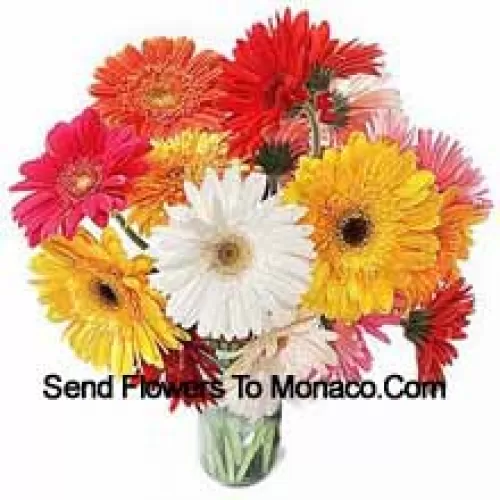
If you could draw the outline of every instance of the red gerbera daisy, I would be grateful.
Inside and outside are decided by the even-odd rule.
[[[453,282],[444,284],[437,289],[429,303],[420,308],[410,312],[408,320],[404,322],[405,330],[405,336],[416,345],[417,352],[418,378],[422,381],[444,381],[443,367],[450,364],[459,355],[457,350],[450,342],[454,340],[466,339],[465,327],[469,324],[468,317],[472,314],[474,307],[474,301],[470,286],[466,285],[464,279],[459,279]]]
[[[107,58],[105,65],[97,69],[95,73],[96,82],[90,88],[90,94],[97,98],[96,106],[108,122],[114,125],[133,125],[138,134],[162,138],[189,127],[204,128],[214,130],[219,128],[222,115],[214,102],[220,97],[219,78],[222,69],[221,65],[222,57],[212,50],[204,50],[195,55],[195,45],[192,40],[182,37],[175,39],[164,37],[143,40],[142,51],[129,44],[117,55]]]
[[[153,382],[171,384],[177,388],[184,384],[183,390],[173,396],[170,403],[170,411],[174,411],[182,401],[188,407],[193,405],[199,410],[204,406],[215,403],[215,398],[210,388],[210,384],[217,381],[220,374],[220,368],[215,359],[215,351],[195,333],[192,333],[189,341],[185,341],[180,349],[162,353],[164,369],[160,370],[153,366],[145,364],[138,370],[135,381],[139,385],[141,376],[145,382]]]
[[[101,228],[108,224],[110,212],[124,209],[126,205],[126,193],[132,179],[144,173],[148,167],[143,158],[150,146],[147,141],[137,138],[129,128],[107,129],[95,110],[88,109],[68,123],[58,123],[49,133],[46,142],[46,152],[37,159],[24,163],[19,170],[26,179],[11,187],[10,191],[28,191],[32,192],[13,207],[13,218],[20,226],[24,226],[30,246],[35,246],[42,240],[54,234],[61,233],[68,238],[73,237],[80,222],[86,215]]]
[[[232,149],[235,154],[248,158],[261,143],[260,130],[278,126],[282,118],[308,98],[308,91],[326,90],[332,77],[344,78],[357,74],[378,74],[382,63],[377,59],[383,54],[377,45],[363,45],[354,40],[346,43],[330,38],[330,27],[326,21],[318,25],[310,24],[308,14],[305,10],[293,18],[290,9],[286,9],[283,17],[276,15],[276,23],[270,21],[268,25],[257,23],[248,31],[247,40],[238,40],[234,53],[234,60],[223,62],[222,86],[226,93],[220,101],[221,108],[228,113],[227,127],[232,133]]]

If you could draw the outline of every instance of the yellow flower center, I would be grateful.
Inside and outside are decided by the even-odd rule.
[[[213,246],[211,259],[213,268],[220,274],[227,275],[237,275],[249,267],[252,257],[252,250],[248,241],[239,235],[228,235],[217,241]]]
[[[80,193],[84,193],[88,191],[92,186],[94,182],[93,178],[89,175],[85,173],[85,174],[80,175],[75,178],[74,187],[75,191]]]
[[[152,107],[157,108],[166,108],[168,109],[173,108],[177,105],[178,99],[174,92],[167,88],[163,87],[152,87],[146,94],[146,98],[148,102]]]
[[[99,182],[99,175],[97,167],[86,161],[83,161],[79,163],[69,165],[62,173],[59,179],[64,191],[71,197],[78,199],[83,197],[93,189]]]
[[[346,245],[355,248],[364,246],[368,241],[372,233],[372,222],[362,210],[354,210],[348,212],[341,217],[338,222],[336,228],[337,237]]]

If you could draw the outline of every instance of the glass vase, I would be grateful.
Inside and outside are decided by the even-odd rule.
[[[281,407],[280,405],[272,416],[264,416],[256,420],[252,420],[235,414],[226,407],[212,407],[201,413],[199,426],[200,436],[201,463],[207,473],[222,484],[234,486],[247,486],[255,483],[267,476],[275,464],[280,441]]]
[[[255,420],[236,414],[224,405],[208,407],[199,415],[199,437],[200,457],[202,466],[208,475],[225,485],[236,486],[246,486],[254,484],[269,474],[275,464],[280,442],[281,416],[281,402],[273,414],[260,417]],[[248,340],[236,340],[230,341],[212,340],[211,343],[222,372],[229,367],[234,359],[238,356],[238,352]]]

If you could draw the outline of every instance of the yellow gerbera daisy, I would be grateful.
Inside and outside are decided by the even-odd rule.
[[[185,203],[184,181],[190,181],[198,185],[203,178],[207,167],[220,168],[227,165],[227,157],[228,151],[224,135],[220,134],[194,130],[186,130],[168,140],[156,140],[152,141],[153,148],[149,155],[150,171],[138,179],[131,190],[130,201],[132,208],[128,218],[128,223],[135,223],[141,233],[149,236],[153,227],[167,224],[167,217],[165,211],[165,205],[175,205]]]
[[[84,229],[80,229],[72,241],[60,236],[53,237],[41,243],[42,251],[32,258],[31,268],[38,276],[33,281],[40,293],[40,301],[48,306],[47,316],[54,322],[70,322],[65,332],[65,337],[78,357],[99,369],[107,368],[116,375],[132,374],[140,361],[162,368],[163,364],[160,350],[176,349],[180,347],[178,339],[186,338],[186,333],[172,324],[164,314],[165,300],[148,285],[148,275],[152,268],[152,260],[143,254],[129,260],[115,231],[109,227],[103,231],[100,242]]]
[[[304,297],[304,305],[315,312],[351,322],[368,313],[391,312],[395,290],[405,291],[408,273],[431,267],[436,263],[440,243],[434,231],[439,224],[441,200],[434,183],[434,175],[430,172],[417,170],[414,152],[401,152],[397,146],[381,141],[369,143],[363,134],[352,134],[344,148],[326,150],[322,158],[302,157],[294,179],[283,192],[287,201],[304,205],[309,209],[303,221],[315,227],[312,235],[317,252],[312,285]]]

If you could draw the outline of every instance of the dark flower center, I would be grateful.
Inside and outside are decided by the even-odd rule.
[[[220,245],[217,251],[217,255],[220,263],[225,266],[232,266],[239,260],[240,256],[240,250],[238,245],[234,242],[228,241],[230,242],[225,242]]]
[[[271,108],[275,106],[280,96],[280,90],[283,84],[283,75],[276,75],[266,88],[264,94],[264,101],[267,108]]]
[[[307,98],[307,94],[305,86],[298,79],[286,74],[277,74],[269,83],[266,87],[263,93],[263,103],[266,109],[278,108],[282,111],[289,111],[294,105],[303,101]]]
[[[231,234],[227,234],[208,248],[209,252],[209,258],[213,267],[219,274],[228,276],[233,275],[237,275],[246,269],[252,260],[252,251],[248,241],[239,235]]]
[[[360,247],[366,244],[372,232],[372,224],[369,218],[361,211],[356,211],[342,217],[338,225],[337,231],[340,238],[343,242],[352,247]]]
[[[113,308],[117,308],[119,304],[119,299],[118,295],[115,290],[111,285],[107,283],[99,280],[96,284],[96,291],[99,299],[105,306]]]
[[[281,336],[283,337],[278,337],[277,342],[277,346],[278,352],[281,351],[286,348],[289,342],[289,337],[287,336]]]

